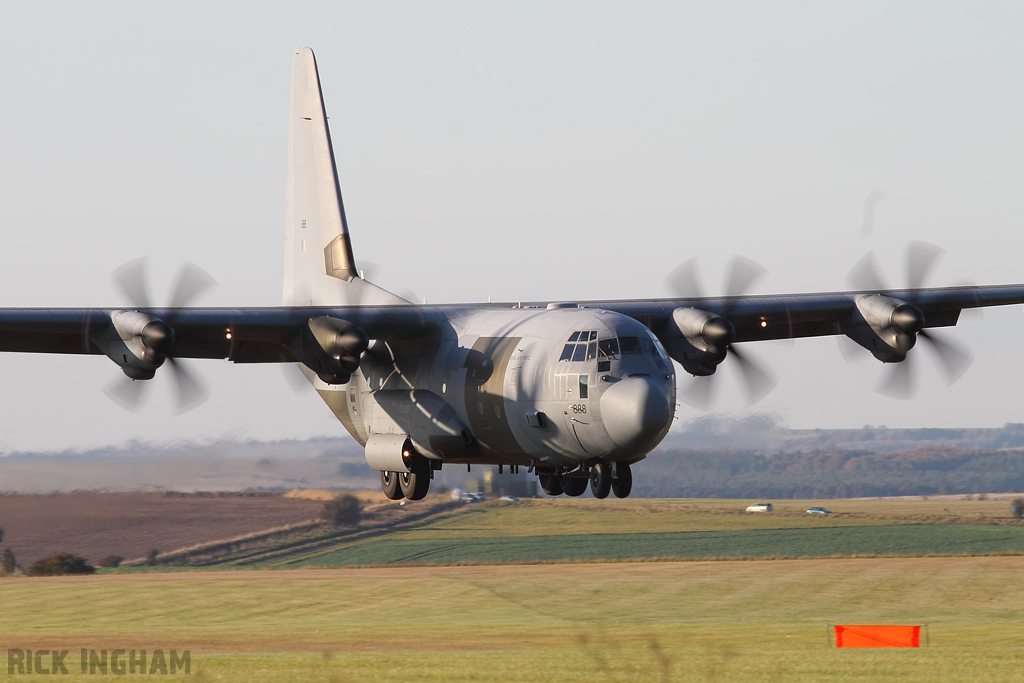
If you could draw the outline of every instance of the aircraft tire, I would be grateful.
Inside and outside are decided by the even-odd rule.
[[[610,465],[604,462],[598,462],[591,468],[590,479],[590,485],[591,491],[595,498],[600,499],[607,498],[610,492],[612,483],[611,470]]]
[[[384,494],[389,500],[397,500],[402,499],[404,495],[399,485],[399,480],[398,473],[394,472],[382,471],[380,473],[381,486]]]
[[[632,487],[632,476],[630,466],[626,463],[618,463],[615,468],[616,476],[611,478],[611,490],[615,497],[620,498],[625,498],[630,495]]]
[[[542,490],[549,496],[557,496],[562,495],[563,491],[559,477],[553,473],[546,473],[542,472],[538,474],[539,482]]]
[[[560,481],[563,492],[568,496],[577,497],[581,495],[586,491],[589,481],[587,478],[580,478],[561,476]]]
[[[412,472],[408,473],[399,473],[397,478],[401,489],[401,493],[409,500],[420,500],[426,496],[429,490],[430,484],[430,464],[422,456],[413,458]]]

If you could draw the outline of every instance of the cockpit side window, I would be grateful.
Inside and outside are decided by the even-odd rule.
[[[634,337],[620,337],[619,341],[621,348],[621,352],[623,355],[636,354],[641,354],[643,351],[639,337],[632,336]]]
[[[619,355],[619,346],[618,341],[615,337],[601,339],[598,343],[599,349],[599,355],[602,357],[611,357]]]

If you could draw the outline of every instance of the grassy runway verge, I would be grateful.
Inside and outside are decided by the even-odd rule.
[[[138,574],[46,579],[6,579],[0,585],[4,609],[0,611],[1,648],[191,649],[193,679],[229,681],[696,681],[719,680],[770,681],[1014,681],[1024,663],[1024,636],[1019,627],[1024,611],[1024,557],[942,558],[396,568]],[[931,647],[918,650],[841,651],[827,647],[825,623],[929,623]],[[61,680],[92,680],[96,677],[71,675]]]

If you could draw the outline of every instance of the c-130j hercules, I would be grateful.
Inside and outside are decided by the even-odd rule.
[[[348,230],[315,57],[308,47],[295,52],[291,88],[283,307],[266,308],[184,308],[203,283],[183,281],[168,308],[152,308],[145,302],[136,268],[121,271],[121,285],[137,292],[131,309],[0,309],[0,351],[107,355],[132,380],[149,380],[167,360],[185,397],[194,383],[178,358],[217,358],[242,363],[295,363],[354,439],[365,446],[367,465],[379,471],[383,492],[392,499],[425,497],[434,472],[446,465],[485,464],[535,471],[546,494],[579,496],[589,487],[597,498],[629,496],[632,484],[631,467],[660,443],[673,420],[676,403],[675,361],[692,376],[707,377],[732,355],[757,393],[766,376],[733,346],[742,342],[844,334],[884,363],[902,363],[919,336],[930,342],[953,375],[963,370],[962,354],[929,329],[955,325],[962,309],[1024,303],[1024,285],[921,289],[923,278],[935,254],[925,249],[911,254],[910,287],[886,291],[866,261],[861,265],[857,292],[748,297],[741,294],[756,274],[750,264],[735,269],[726,297],[709,298],[697,295],[692,270],[684,266],[674,277],[682,296],[673,299],[503,304],[415,305],[365,280],[357,268]],[[906,376],[903,363],[893,378],[898,386]]]

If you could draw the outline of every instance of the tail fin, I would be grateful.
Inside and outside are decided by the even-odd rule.
[[[327,305],[404,303],[401,299],[361,279],[355,264],[315,58],[311,48],[305,47],[296,51],[293,62],[289,119],[289,135],[283,301],[284,305]]]

